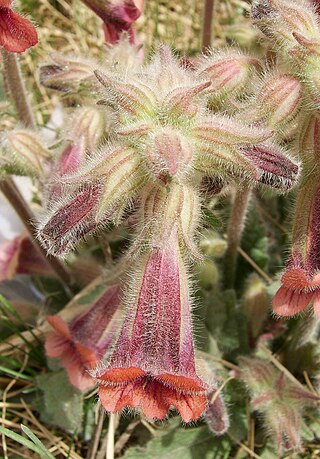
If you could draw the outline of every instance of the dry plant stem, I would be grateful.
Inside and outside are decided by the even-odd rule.
[[[211,44],[212,38],[213,15],[214,7],[215,0],[205,0],[204,6],[203,17],[203,27],[202,32],[201,49],[202,53],[206,53]]]
[[[69,294],[71,293],[71,279],[69,273],[63,265],[58,259],[47,257],[46,251],[41,247],[36,238],[34,228],[32,223],[34,216],[29,206],[20,193],[12,179],[8,178],[0,183],[0,189],[13,207],[19,216],[29,233],[31,234],[33,242],[65,286]],[[4,79],[9,91],[9,95],[12,99],[19,119],[25,126],[34,129],[35,123],[32,111],[28,99],[28,95],[24,84],[18,59],[16,54],[2,50]]]
[[[99,412],[98,421],[95,427],[94,431],[87,455],[87,459],[94,459],[97,457],[97,453],[101,436],[102,429],[103,427],[104,418],[104,414],[105,413],[100,410]]]
[[[27,127],[31,128],[35,128],[35,123],[31,108],[29,103],[28,98],[27,92],[24,84],[22,76],[19,62],[16,54],[5,51],[7,50],[2,50],[4,77],[14,104],[19,120]]]
[[[250,187],[238,190],[234,198],[229,222],[227,235],[228,245],[224,260],[224,282],[226,288],[232,288],[234,285],[236,268],[238,253],[238,248],[239,248],[245,221],[248,205],[250,199],[251,191]]]
[[[106,459],[114,459],[114,443],[115,445],[114,439],[115,433],[118,423],[119,419],[119,415],[116,413],[111,413],[109,416],[109,422],[107,438]]]
[[[70,290],[71,279],[68,272],[58,259],[52,257],[48,257],[45,250],[38,244],[36,242],[34,232],[34,228],[32,222],[34,220],[34,216],[29,207],[11,178],[9,178],[4,181],[0,182],[0,190],[8,200],[17,213],[20,218],[28,231],[31,234],[33,242],[59,278],[64,285],[68,292],[71,293]]]

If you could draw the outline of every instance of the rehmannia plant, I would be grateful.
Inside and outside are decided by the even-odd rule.
[[[0,36],[4,87],[13,105],[14,120],[7,124],[0,136],[0,189],[22,219],[27,231],[0,246],[0,280],[7,281],[18,275],[28,275],[33,289],[42,278],[50,279],[70,300],[59,307],[47,301],[40,328],[50,373],[57,364],[65,370],[73,390],[86,394],[82,402],[94,397],[102,411],[109,414],[108,455],[112,458],[116,419],[122,433],[134,415],[152,430],[169,426],[178,415],[184,425],[186,442],[190,431],[210,428],[209,448],[219,444],[226,457],[236,457],[237,444],[251,457],[282,457],[289,452],[311,454],[309,443],[320,443],[316,428],[319,397],[320,235],[320,9],[317,0],[254,0],[250,6],[250,20],[244,18],[242,37],[258,34],[260,49],[243,49],[241,42],[216,46],[216,40],[203,40],[202,53],[188,57],[188,48],[180,55],[167,43],[157,43],[152,51],[144,47],[135,23],[148,7],[142,0],[82,0],[99,19],[105,43],[100,56],[64,54],[60,49],[42,59],[36,77],[38,86],[53,99],[64,121],[52,136],[36,120],[17,55],[38,44],[35,25],[18,12],[15,3],[0,0]],[[19,191],[11,175],[31,178],[36,205],[34,213]],[[214,25],[205,18],[203,37],[208,37]],[[204,15],[210,15],[210,0],[204,1]],[[130,450],[136,447],[128,435],[125,441]],[[51,296],[43,287],[45,300]]]

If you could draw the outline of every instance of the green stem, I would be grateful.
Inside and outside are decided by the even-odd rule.
[[[226,288],[233,288],[235,280],[236,266],[237,264],[238,252],[245,223],[245,219],[251,194],[251,188],[244,188],[237,191],[233,201],[231,213],[229,221],[227,234],[228,246],[224,260],[224,282]]]

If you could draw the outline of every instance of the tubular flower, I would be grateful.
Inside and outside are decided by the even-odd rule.
[[[118,42],[121,36],[122,32],[128,32],[131,42],[134,43],[136,39],[134,30],[132,25],[140,16],[143,9],[144,0],[82,0],[85,5],[86,5],[103,20],[104,24],[105,37],[107,43],[114,43]]]
[[[100,383],[99,392],[100,401],[106,410],[112,412],[120,411],[127,406],[133,408],[140,407],[147,418],[164,419],[170,407],[176,407],[185,423],[196,419],[205,411],[207,402],[206,393],[209,386],[197,375],[193,343],[189,291],[186,270],[180,253],[176,229],[173,229],[168,238],[148,251],[139,262],[127,291],[129,295],[126,299],[128,307],[121,331],[113,352],[108,361],[94,373],[96,378]]]
[[[7,279],[12,279],[17,274],[29,274],[33,275],[35,274],[47,276],[52,276],[53,273],[48,263],[47,263],[33,244],[28,234],[25,232],[10,241],[2,243],[0,246],[0,281]]]
[[[85,390],[91,387],[95,384],[93,379],[88,372],[89,369],[95,367],[110,345],[116,333],[117,327],[117,322],[121,313],[120,304],[120,289],[119,285],[105,287],[104,291],[90,308],[76,317],[69,323],[64,322],[62,318],[58,315],[52,316],[47,316],[47,320],[54,330],[47,335],[45,346],[47,357],[61,358],[61,364],[67,371],[71,383],[81,390]]]
[[[300,150],[304,156],[304,174],[296,205],[292,242],[292,251],[285,271],[281,279],[281,286],[273,300],[273,309],[279,316],[291,316],[303,310],[313,301],[314,313],[320,317],[320,209],[319,205],[320,199],[319,172],[315,164],[319,164],[320,153],[319,142],[320,122],[318,117],[312,115],[306,121],[301,131],[300,144]]]
[[[17,13],[11,8],[12,0],[0,0],[0,46],[10,52],[21,53],[38,43],[38,38],[36,30],[32,23]]]

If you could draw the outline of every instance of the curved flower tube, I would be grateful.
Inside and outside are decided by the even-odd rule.
[[[47,356],[61,359],[61,364],[67,371],[71,384],[81,390],[85,390],[95,385],[94,380],[87,371],[97,365],[114,338],[117,327],[117,321],[121,313],[120,302],[121,290],[119,285],[113,285],[106,288],[103,293],[90,308],[76,317],[68,324],[58,315],[48,316],[47,320],[52,327],[54,331],[50,332],[46,338],[45,347]]]

